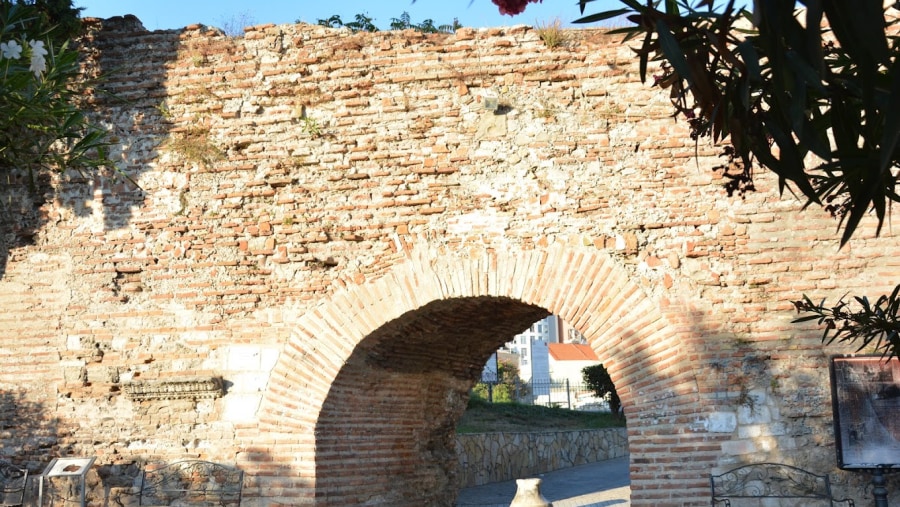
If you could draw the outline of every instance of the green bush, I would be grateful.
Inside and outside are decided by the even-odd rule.
[[[607,370],[602,364],[589,366],[582,369],[582,377],[584,382],[594,393],[599,398],[608,400],[611,413],[617,415],[621,407],[621,401],[616,391],[615,386]]]
[[[479,383],[472,389],[472,397],[487,401],[491,401],[495,403],[511,403],[517,401],[516,394],[516,387],[508,383],[499,383],[492,386],[487,383]]]
[[[44,26],[51,16],[34,4],[0,2],[0,172],[9,172],[16,169],[26,171],[34,180],[35,173],[46,169],[61,171],[70,168],[78,170],[93,169],[112,165],[106,154],[108,144],[105,131],[92,125],[79,106],[84,90],[78,59],[79,55],[60,34],[59,27]],[[64,33],[71,33],[71,27],[66,27]]]
[[[500,360],[498,363],[498,382],[490,384],[482,382],[479,382],[471,391],[470,397],[492,402],[497,403],[513,403],[518,401],[523,395],[523,383],[519,376],[518,366],[515,362],[508,360]]]

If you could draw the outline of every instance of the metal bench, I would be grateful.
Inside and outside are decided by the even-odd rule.
[[[0,506],[19,506],[23,505],[28,473],[27,469],[16,466],[4,461],[0,461]]]
[[[243,480],[243,471],[213,462],[198,460],[186,460],[151,469],[145,469],[142,474],[139,498],[139,506],[213,506],[240,505]]]
[[[796,505],[802,500],[803,505],[828,505],[845,504],[849,507],[854,507],[854,502],[849,499],[834,499],[828,475],[819,475],[790,465],[773,463],[757,463],[741,466],[717,475],[710,475],[710,482],[713,507],[723,505],[727,507],[743,505],[760,505],[757,499],[785,499],[784,505]]]

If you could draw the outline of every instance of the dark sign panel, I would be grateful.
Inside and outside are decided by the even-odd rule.
[[[831,373],[833,408],[838,467],[844,469],[900,468],[900,360],[893,358],[889,360],[881,356],[837,356],[832,358]]]

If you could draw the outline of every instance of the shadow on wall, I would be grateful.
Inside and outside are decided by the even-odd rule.
[[[123,45],[111,46],[108,41],[117,41],[116,37],[100,36],[101,32],[116,31],[139,36],[147,32],[134,15],[100,21],[95,19],[84,20],[86,33],[80,42],[87,76],[97,80],[99,84],[92,91],[90,117],[95,125],[116,125],[109,133],[111,159],[116,162],[116,169],[84,174],[71,170],[61,173],[45,171],[32,176],[28,172],[11,170],[0,184],[0,279],[6,274],[7,264],[15,258],[17,249],[46,242],[63,243],[71,238],[41,238],[42,229],[49,224],[77,225],[69,233],[74,236],[122,228],[131,220],[134,209],[141,207],[144,201],[144,192],[127,178],[136,181],[148,167],[142,160],[151,160],[156,157],[156,148],[166,137],[172,126],[159,109],[160,98],[165,96],[166,62],[176,59],[178,38],[176,31],[157,37],[155,51],[148,51],[137,61],[122,52]],[[145,146],[130,146],[117,142],[121,132],[140,132],[159,140],[156,144]],[[131,75],[138,76],[145,84],[138,91],[128,84]]]
[[[69,444],[74,440],[69,432],[43,403],[28,400],[24,392],[0,391],[0,460],[28,469],[28,479],[24,496],[24,507],[38,507],[40,477],[51,461],[59,457],[94,457],[83,453],[78,444]],[[139,488],[142,472],[152,466],[168,464],[178,460],[160,460],[121,455],[118,459],[108,460],[106,464],[95,463],[85,476],[86,496],[89,505],[105,507],[130,507],[138,505],[140,492]],[[254,476],[244,480],[244,496],[250,490],[255,497],[263,496],[260,481],[265,476],[290,477],[293,471],[287,467],[254,468],[254,462],[269,465],[272,459],[268,454],[259,453],[241,457],[248,462],[241,468]],[[70,477],[59,477],[44,483],[43,491],[44,505],[76,505],[81,494],[79,479]],[[233,462],[223,462],[227,466],[235,466]]]
[[[772,332],[762,333],[754,326],[771,326],[772,322],[756,323],[734,331],[726,331],[724,326],[700,312],[691,312],[692,335],[705,338],[706,354],[696,370],[696,378],[704,393],[707,413],[702,414],[711,442],[718,442],[722,449],[716,453],[712,473],[719,473],[742,464],[765,462],[782,463],[806,469],[816,474],[829,476],[836,497],[854,499],[858,505],[872,498],[871,476],[840,470],[836,461],[829,373],[829,354],[835,353],[822,344],[820,331],[810,326],[806,329],[796,324],[787,324],[779,339],[771,339]],[[888,475],[888,489],[896,500],[900,499],[900,476]],[[771,312],[772,319],[785,319],[781,312]]]
[[[26,498],[37,498],[37,483],[34,479],[38,477],[53,456],[65,455],[72,449],[60,447],[57,420],[50,413],[43,404],[27,399],[24,392],[10,391],[0,391],[0,459],[28,469],[29,479],[26,489]]]

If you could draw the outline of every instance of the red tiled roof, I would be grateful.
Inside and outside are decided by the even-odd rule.
[[[599,360],[592,348],[588,345],[584,344],[560,343],[550,343],[548,346],[550,356],[555,360],[560,361],[597,361]]]

